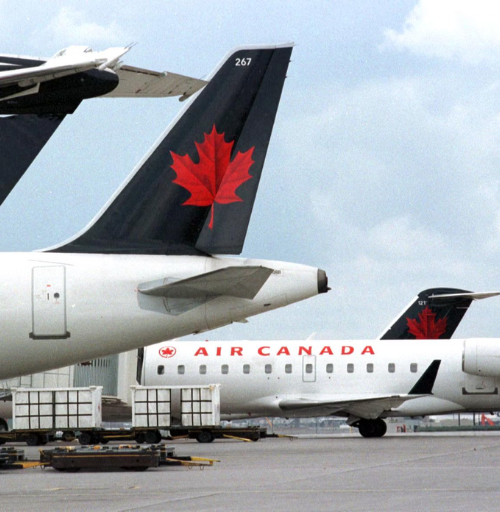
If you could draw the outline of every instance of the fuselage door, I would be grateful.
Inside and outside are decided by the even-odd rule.
[[[68,338],[71,334],[67,332],[66,317],[66,307],[65,268],[62,264],[55,266],[46,266],[34,267],[32,270],[32,331],[29,336],[33,339],[61,339]]]
[[[464,385],[462,389],[462,395],[498,395],[498,386],[496,381],[493,377],[470,375],[464,372]]]
[[[302,366],[303,382],[316,382],[316,356],[312,355],[303,355]]]

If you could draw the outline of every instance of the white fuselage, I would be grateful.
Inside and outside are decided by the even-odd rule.
[[[0,302],[2,310],[2,332],[0,338],[0,380],[56,368],[148,345],[163,340],[212,329],[316,295],[318,291],[317,269],[301,265],[263,260],[191,256],[106,255],[30,252],[30,253],[0,253]],[[166,306],[163,297],[145,296],[138,291],[138,286],[142,283],[165,278],[182,279],[231,266],[244,266],[259,265],[275,269],[253,300],[223,296],[205,302],[182,313],[172,313]]]
[[[285,401],[306,400],[340,402],[368,399],[390,395],[406,395],[433,361],[439,359],[441,363],[433,389],[433,395],[411,399],[396,407],[386,411],[380,416],[418,416],[466,411],[487,411],[500,410],[500,340],[493,339],[447,340],[301,341],[167,342],[147,347],[145,351],[142,381],[143,385],[193,385],[213,383],[221,383],[221,414],[226,419],[242,417],[277,416],[290,417],[332,415],[332,409],[328,407],[300,410],[283,410],[279,404]]]

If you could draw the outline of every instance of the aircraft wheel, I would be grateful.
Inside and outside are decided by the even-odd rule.
[[[387,425],[386,423],[383,419],[379,418],[375,420],[374,421],[376,428],[376,433],[374,437],[383,437],[387,431]]]
[[[211,432],[207,430],[201,430],[197,435],[196,440],[200,443],[209,443],[213,442],[214,438]]]
[[[376,435],[377,430],[375,422],[372,420],[361,419],[359,422],[359,427],[358,425],[359,432],[363,437],[368,438],[375,437]]]

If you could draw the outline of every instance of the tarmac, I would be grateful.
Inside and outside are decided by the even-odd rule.
[[[213,466],[204,468],[169,467],[150,469],[144,472],[98,472],[60,473],[50,468],[0,471],[0,511],[127,511],[186,510],[207,511],[227,509],[289,511],[318,510],[347,510],[351,511],[380,510],[430,511],[437,510],[500,510],[500,433],[487,433],[417,434],[392,434],[379,439],[363,439],[359,435],[301,436],[291,441],[286,438],[272,438],[253,443],[219,439],[210,444],[200,444],[195,441],[185,440],[166,443],[175,446],[177,455],[208,457],[221,460]],[[28,457],[38,459],[38,448],[21,445]]]

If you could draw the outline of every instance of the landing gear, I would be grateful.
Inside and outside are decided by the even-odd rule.
[[[378,419],[371,420],[363,419],[359,420],[358,425],[359,432],[362,436],[366,438],[377,437],[383,437],[387,430],[387,426],[384,420],[377,418]]]

